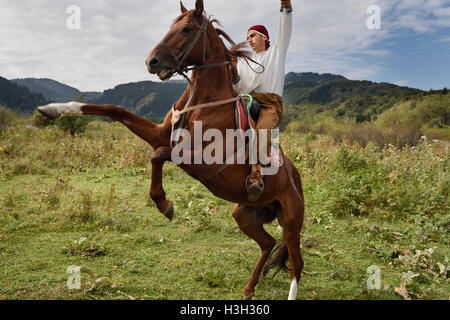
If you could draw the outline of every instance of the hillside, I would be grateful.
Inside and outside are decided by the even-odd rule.
[[[350,80],[342,76],[327,73],[321,74],[309,72],[299,73],[289,72],[285,78],[285,87],[283,97],[285,108],[285,118],[282,125],[287,124],[292,115],[292,109],[288,110],[289,106],[308,105],[321,105],[323,110],[335,109],[339,116],[354,117],[360,122],[369,120],[374,114],[378,114],[391,107],[397,102],[404,101],[415,95],[420,95],[424,91],[406,87],[402,87],[388,83],[379,83],[363,80]],[[119,85],[111,89],[105,90],[102,94],[98,92],[82,92],[77,89],[50,79],[39,79],[28,78],[11,80],[26,87],[31,91],[40,93],[50,101],[63,102],[72,100],[83,95],[83,101],[98,104],[113,104],[122,106],[138,115],[154,119],[161,119],[186,88],[186,81],[153,82],[149,81],[134,82]],[[9,104],[10,108],[17,109],[14,104]],[[15,98],[20,107],[21,102]]]
[[[295,106],[286,106],[280,127],[288,131],[317,134],[324,134],[332,136],[337,142],[346,139],[355,141],[364,146],[370,141],[377,143],[381,147],[390,144],[400,148],[406,145],[413,146],[420,142],[423,134],[430,139],[445,140],[450,141],[450,92],[446,89],[434,91],[422,92],[395,91],[378,95],[372,95],[365,93],[358,96],[330,103],[326,105],[312,104],[306,104]]]
[[[165,83],[148,81],[128,83],[119,85],[111,89],[106,90],[102,93],[98,92],[84,92],[72,87],[51,79],[47,79],[26,78],[24,79],[14,79],[9,81],[27,88],[31,91],[42,95],[50,101],[55,102],[65,102],[73,100],[78,97],[82,97],[83,101],[98,104],[114,104],[122,106],[131,111],[141,116],[157,119],[163,118],[175,101],[179,98],[186,87],[186,82],[174,80]],[[14,104],[9,107],[15,109]]]
[[[0,104],[14,110],[15,112],[30,114],[35,110],[36,106],[46,104],[48,103],[48,100],[44,98],[41,94],[32,92],[27,88],[19,85],[8,80],[0,76]]]
[[[415,92],[420,92],[420,90],[406,87],[402,87],[388,83],[380,83],[364,80],[350,80],[338,75],[309,73],[287,73],[285,80],[285,85],[283,99],[285,105],[295,105],[307,103],[318,104],[327,104],[334,101],[360,95],[364,93],[375,95],[396,91]]]
[[[28,88],[30,91],[42,94],[45,98],[51,101],[56,102],[65,102],[70,101],[84,94],[80,90],[51,79],[46,79],[26,78],[24,79],[14,79],[10,80],[10,81],[20,85]],[[86,95],[85,98],[87,100],[93,99],[98,97],[102,94],[99,92],[85,92]]]
[[[131,111],[141,116],[149,118],[163,118],[166,113],[179,98],[186,88],[186,83],[179,81],[170,81],[165,83],[148,81],[137,82],[119,85],[112,89],[105,90],[101,97],[88,101],[94,104],[113,104],[122,106]]]

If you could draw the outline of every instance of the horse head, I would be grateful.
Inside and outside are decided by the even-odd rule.
[[[152,74],[157,74],[161,80],[167,80],[180,68],[195,65],[200,65],[204,62],[206,53],[206,44],[207,30],[209,23],[208,19],[203,14],[204,9],[203,0],[197,0],[195,9],[188,11],[180,1],[181,11],[181,15],[177,17],[168,32],[150,53],[146,60],[148,71]]]

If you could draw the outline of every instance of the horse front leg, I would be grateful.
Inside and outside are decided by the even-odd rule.
[[[152,167],[152,176],[151,181],[150,196],[155,203],[159,211],[170,220],[173,218],[174,210],[172,202],[166,198],[166,194],[163,188],[162,183],[162,172],[163,166],[166,161],[170,161],[171,157],[171,148],[167,147],[159,147],[155,152],[151,159]]]

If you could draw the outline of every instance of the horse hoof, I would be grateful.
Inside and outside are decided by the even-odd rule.
[[[252,300],[253,296],[254,298],[255,293],[254,292],[252,293],[251,294],[247,296],[244,294],[243,295],[243,299],[246,300]]]
[[[173,219],[174,213],[174,208],[172,202],[169,202],[169,204],[167,208],[166,209],[163,214],[164,214],[164,216],[168,218],[171,221]]]
[[[48,118],[53,119],[55,119],[59,117],[59,115],[56,109],[50,105],[44,105],[46,106],[41,106],[36,109],[40,112],[40,113]]]

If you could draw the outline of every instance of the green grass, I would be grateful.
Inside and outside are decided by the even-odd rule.
[[[96,122],[89,123],[86,133],[74,137],[53,127],[38,129],[20,126],[5,128],[0,138],[0,299],[241,299],[243,290],[260,254],[257,244],[240,232],[231,215],[232,204],[213,196],[198,182],[170,163],[165,165],[163,181],[168,197],[174,202],[176,213],[171,223],[159,212],[149,197],[152,149],[119,124]],[[404,299],[394,291],[402,281],[402,275],[410,271],[416,275],[406,287],[412,299],[448,299],[450,290],[448,275],[449,257],[448,146],[445,142],[423,143],[413,150],[390,147],[382,149],[370,143],[364,148],[345,142],[336,144],[326,136],[284,134],[281,139],[284,149],[302,174],[306,203],[305,223],[302,232],[302,250],[305,266],[298,292],[298,299]],[[256,289],[256,299],[287,299],[290,276],[281,272],[261,279]],[[88,267],[95,275],[83,272],[81,290],[68,290],[66,269],[73,265]],[[367,289],[367,267],[375,265],[381,269],[381,290]],[[278,240],[282,236],[274,221],[265,228]],[[113,285],[105,284],[90,290],[94,280],[107,276]],[[431,248],[435,249],[428,257],[422,251]]]

